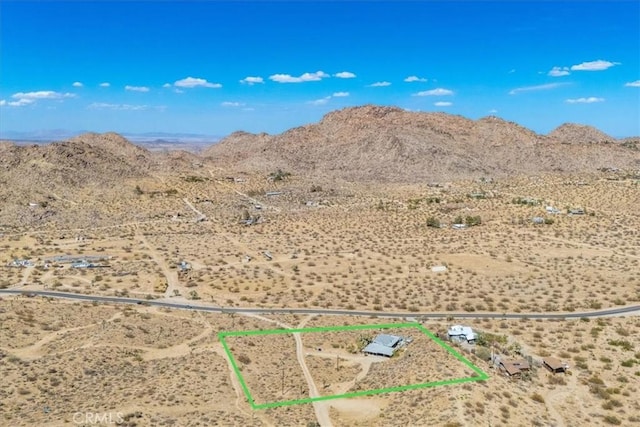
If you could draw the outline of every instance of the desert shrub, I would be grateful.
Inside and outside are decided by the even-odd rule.
[[[440,220],[434,217],[429,217],[426,222],[426,225],[429,227],[440,228],[441,225]]]
[[[532,400],[539,403],[544,403],[545,401],[543,396],[538,393],[534,393],[531,397]]]
[[[617,417],[610,415],[608,415],[603,418],[604,420],[607,424],[616,425],[620,425],[623,423]]]
[[[633,365],[637,362],[633,359],[629,359],[622,361],[621,364],[624,367],[633,367]]]
[[[238,361],[246,365],[250,364],[251,363],[251,359],[246,355],[245,354],[241,354],[237,356]]]

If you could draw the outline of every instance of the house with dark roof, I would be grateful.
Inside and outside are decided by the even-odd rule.
[[[543,359],[543,365],[553,373],[565,373],[569,368],[568,363],[562,362],[558,359],[553,357],[548,357]]]
[[[523,372],[528,371],[532,368],[527,360],[521,359],[522,360],[506,361],[501,361],[499,366],[501,371],[505,372],[505,375],[511,377],[516,376],[520,376]]]

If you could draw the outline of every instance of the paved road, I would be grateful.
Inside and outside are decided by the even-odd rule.
[[[275,314],[305,314],[355,316],[368,316],[390,318],[462,318],[475,319],[482,318],[505,319],[556,319],[593,318],[627,314],[636,316],[640,314],[640,305],[619,307],[595,311],[563,313],[443,313],[397,312],[322,309],[312,308],[269,308],[247,307],[226,307],[210,305],[201,305],[182,302],[171,302],[159,300],[149,300],[110,296],[89,295],[50,291],[31,291],[12,289],[1,289],[0,295],[22,295],[77,300],[91,302],[123,304],[142,304],[151,306],[219,313]]]

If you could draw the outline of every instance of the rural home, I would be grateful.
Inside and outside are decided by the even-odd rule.
[[[522,360],[508,361],[501,361],[499,367],[500,370],[507,376],[511,377],[516,376],[520,376],[523,372],[528,371],[532,368],[527,360],[521,359]]]
[[[459,325],[453,325],[448,331],[448,335],[450,339],[460,341],[465,340],[468,342],[475,342],[478,336],[472,329],[471,327]]]
[[[380,334],[375,337],[373,341],[366,346],[362,351],[367,355],[376,355],[381,356],[392,357],[396,350],[402,346],[403,342],[403,338],[398,336],[385,334]]]
[[[558,359],[553,357],[548,357],[543,359],[543,365],[553,373],[561,373],[559,372],[565,373],[569,368],[569,364],[562,362]]]

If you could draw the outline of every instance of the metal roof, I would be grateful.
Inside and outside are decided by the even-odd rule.
[[[401,342],[401,337],[396,336],[387,334],[378,334],[373,341],[373,342],[386,347],[392,348],[397,345],[400,340]]]
[[[393,356],[394,350],[393,348],[374,342],[372,342],[366,346],[363,350],[364,353],[374,354],[387,356],[389,357]]]

